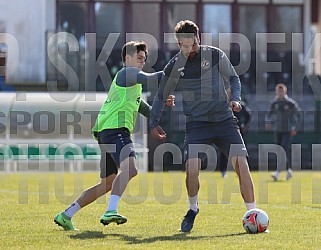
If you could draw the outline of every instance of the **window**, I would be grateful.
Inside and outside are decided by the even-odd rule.
[[[83,2],[58,2],[57,12],[58,14],[58,18],[57,22],[58,26],[58,30],[65,31],[71,33],[76,36],[77,40],[78,39],[84,35],[86,31],[87,27],[86,28],[87,18],[87,3]]]
[[[264,5],[241,5],[239,9],[239,18],[238,22],[239,26],[239,32],[247,37],[250,43],[252,49],[256,49],[256,34],[259,33],[264,33],[268,32],[267,27],[267,23],[266,6]]]
[[[231,5],[221,4],[204,4],[203,7],[203,28],[202,32],[205,33],[211,33],[212,35],[212,45],[215,46],[219,46],[219,34],[222,33],[230,33],[232,32],[231,21]],[[210,43],[205,43],[208,44]]]
[[[160,3],[132,3],[132,19],[131,21],[132,27],[131,31],[134,33],[146,33],[153,36],[159,44],[163,40],[160,37]],[[142,38],[138,37],[133,39],[139,40],[143,40],[149,45],[149,49],[153,49],[153,45],[147,36],[142,36]],[[127,40],[132,40],[132,38],[128,37]]]
[[[95,19],[96,23],[97,43],[97,47],[101,49],[103,46],[110,32],[111,33],[120,33],[119,37],[116,44],[116,48],[121,48],[124,43],[125,39],[124,22],[124,3],[115,3],[99,2],[95,2]]]
[[[281,44],[276,44],[275,47],[276,50],[281,50],[285,51],[292,50],[292,33],[299,33],[303,32],[302,25],[302,11],[300,6],[279,6],[275,5],[273,9],[274,16],[273,17],[273,24],[271,32],[284,33],[285,33],[285,43]]]
[[[169,33],[173,33],[174,32],[174,28],[179,21],[187,19],[197,23],[196,16],[196,5],[192,3],[191,4],[185,3],[187,4],[181,3],[179,4],[171,3],[169,5],[168,3],[167,16],[167,27],[165,31],[165,32]],[[170,50],[178,50],[178,48],[176,44],[172,43],[167,45]]]

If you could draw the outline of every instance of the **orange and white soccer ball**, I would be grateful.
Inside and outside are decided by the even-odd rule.
[[[254,209],[248,210],[244,215],[242,220],[243,226],[247,233],[251,234],[255,234],[265,232],[269,232],[267,231],[269,224],[269,218],[267,214],[267,213],[260,209],[256,208]]]

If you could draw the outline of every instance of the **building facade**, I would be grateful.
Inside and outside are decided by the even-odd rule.
[[[240,63],[252,52],[262,51],[266,50],[278,54],[277,58],[267,59],[278,61],[289,51],[294,51],[298,61],[308,71],[321,72],[319,60],[315,60],[312,67],[311,58],[305,59],[305,55],[311,48],[314,32],[320,32],[320,21],[312,20],[312,14],[319,1],[309,0],[151,0],[39,0],[13,0],[9,2],[0,0],[0,32],[5,33],[0,36],[0,44],[7,44],[6,67],[5,71],[6,81],[16,84],[27,82],[45,85],[49,82],[59,81],[68,83],[67,90],[103,90],[115,71],[121,66],[119,51],[123,43],[131,39],[144,40],[148,43],[151,52],[147,62],[147,70],[160,70],[166,61],[178,49],[170,34],[178,20],[188,19],[195,21],[199,25],[203,43],[209,44],[220,47],[228,53],[232,60]],[[93,70],[100,72],[108,69],[109,73],[106,77],[101,73],[92,74]],[[240,56],[232,53],[240,50],[246,54]],[[64,32],[61,36],[52,38],[57,32]],[[93,65],[101,55],[101,62]],[[62,39],[68,39],[68,43]]]

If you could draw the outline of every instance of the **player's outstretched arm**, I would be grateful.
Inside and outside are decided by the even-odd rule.
[[[128,87],[132,86],[136,84],[152,84],[154,85],[159,84],[163,74],[163,72],[161,71],[153,73],[147,73],[137,68],[133,67],[126,67],[118,73],[117,84],[118,86],[127,87]]]
[[[147,118],[151,118],[150,117],[152,106],[150,106],[147,102],[142,99],[139,107],[138,112]],[[175,96],[173,95],[169,95],[166,101],[166,107],[170,107],[175,106]]]
[[[160,83],[159,88],[154,98],[154,99],[151,112],[150,122],[149,126],[151,129],[151,133],[153,137],[157,139],[162,140],[166,138],[166,134],[160,126],[158,126],[162,111],[164,108],[171,91],[175,88],[175,82],[169,79],[171,78],[167,77],[164,73]]]

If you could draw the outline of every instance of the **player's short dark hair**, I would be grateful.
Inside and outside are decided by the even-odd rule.
[[[174,30],[177,41],[178,40],[181,38],[191,38],[192,36],[195,37],[199,37],[199,29],[197,25],[192,21],[188,20],[183,20],[179,22],[178,22],[175,27]]]
[[[278,83],[276,86],[276,89],[282,89],[286,91],[287,89],[286,85],[282,83]]]
[[[123,45],[121,53],[123,63],[124,61],[125,63],[126,55],[130,55],[133,56],[136,51],[137,53],[140,51],[141,51],[145,52],[146,58],[148,53],[148,52],[146,43],[142,41],[130,41]]]

